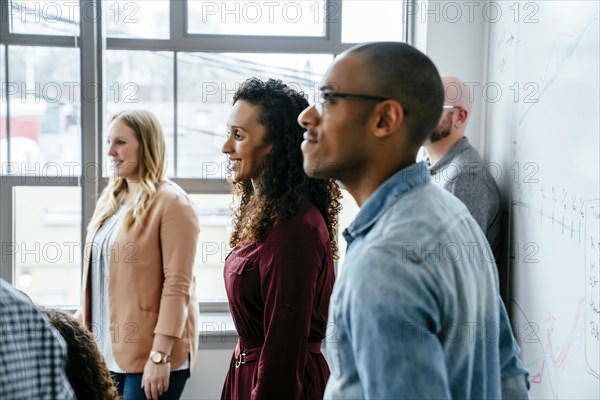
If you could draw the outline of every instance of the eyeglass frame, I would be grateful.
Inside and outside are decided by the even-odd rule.
[[[320,93],[319,100],[314,104],[315,108],[319,115],[323,116],[325,101],[331,98],[346,98],[364,100],[370,100],[374,101],[381,102],[389,100],[395,100],[392,98],[369,95],[348,93],[328,91],[321,91]],[[405,116],[408,116],[408,111],[405,107],[401,105]]]

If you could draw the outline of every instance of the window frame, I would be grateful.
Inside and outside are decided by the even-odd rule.
[[[95,102],[91,99],[98,98],[97,87],[102,87],[101,74],[101,66],[97,61],[101,57],[99,43],[100,26],[80,17],[80,34],[76,36],[55,36],[51,35],[10,33],[9,0],[0,0],[0,11],[0,45],[5,47],[5,80],[2,84],[6,91],[2,95],[7,101],[7,137],[8,159],[10,163],[10,99],[7,93],[8,81],[10,73],[8,46],[39,46],[73,48],[79,49],[80,63],[81,132],[81,165],[84,166],[95,162],[97,166],[101,158],[101,148],[97,147],[101,137],[100,132],[101,124],[96,117],[102,113],[101,102]],[[82,168],[82,176],[47,177],[43,176],[20,176],[0,175],[0,221],[10,221],[0,224],[0,242],[4,248],[5,244],[14,242],[14,231],[13,188],[21,186],[81,187],[82,221],[90,221],[99,191],[99,176],[92,179],[86,179]],[[3,257],[0,278],[14,284],[14,261],[12,257]],[[80,11],[89,6],[96,7],[97,0],[80,0]],[[93,96],[84,96],[82,92],[86,84],[93,89]],[[85,243],[85,222],[83,222],[80,231],[80,242]]]

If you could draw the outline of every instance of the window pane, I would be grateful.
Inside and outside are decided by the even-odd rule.
[[[8,15],[10,16],[12,24],[9,24],[12,33],[69,36],[79,36],[79,30],[80,10],[78,1],[68,0],[10,0],[8,6]],[[93,15],[93,11],[91,9],[88,14]]]
[[[0,95],[0,174],[5,174],[8,160],[7,155],[7,105],[4,88],[6,87],[5,56],[5,46],[0,44],[0,88],[2,88]]]
[[[110,50],[106,53],[106,81],[104,91],[106,117],[118,112],[129,109],[142,109],[147,110],[155,114],[161,123],[165,134],[167,149],[168,167],[167,172],[171,177],[174,173],[174,129],[173,92],[174,88],[173,53],[167,52],[130,51]],[[108,163],[104,162],[104,175],[108,174],[106,168]]]
[[[360,210],[353,197],[346,190],[342,190],[342,194],[343,196],[341,201],[342,205],[342,209],[339,216],[338,243],[340,258],[338,261],[338,269],[337,273],[339,274],[342,268],[347,246],[346,242],[342,234],[345,229],[352,223]]]
[[[358,1],[344,1],[342,7],[342,42],[347,43],[354,43],[374,41],[401,41],[403,29],[403,15],[402,13],[403,1],[378,0]]]
[[[249,0],[227,1],[210,1],[188,0],[188,25],[189,33],[234,35],[289,36],[324,36],[324,15],[331,16],[332,10],[326,9],[324,0],[301,1],[255,1]]]
[[[234,92],[244,80],[250,77],[257,77],[263,79],[274,78],[281,79],[295,88],[303,90],[309,97],[309,102],[313,102],[318,92],[318,83],[332,60],[332,55],[283,54],[238,54],[178,53],[178,177],[201,177],[211,179],[226,179],[225,156],[220,152],[225,138],[227,120]]]
[[[233,201],[232,195],[197,195],[189,195],[199,211],[200,233],[195,263],[194,272],[197,282],[197,295],[199,301],[227,301],[223,276],[223,267],[226,257],[230,250],[229,243],[229,235],[230,229],[229,224],[231,211],[230,206]]]
[[[15,270],[14,285],[30,296],[34,302],[49,306],[76,306],[80,304],[81,258],[82,251],[80,238],[81,226],[81,188],[67,187],[15,187],[13,194],[15,233],[14,247],[12,252],[14,259]]]
[[[10,104],[10,163],[6,169],[8,174],[35,174],[39,176],[71,176],[80,174],[81,152],[81,143],[79,65],[79,50],[75,48],[59,48],[24,46],[8,46],[9,64],[8,89]]]
[[[146,0],[112,0],[108,1],[102,0],[102,7],[106,30],[107,37],[134,38],[161,39],[168,39],[170,31],[169,26],[170,16],[169,1],[165,0],[154,0],[150,1]]]

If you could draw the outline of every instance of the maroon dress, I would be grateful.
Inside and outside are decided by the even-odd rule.
[[[289,220],[274,226],[261,244],[246,243],[235,247],[225,261],[224,276],[230,309],[239,337],[225,382],[221,398],[225,400],[265,400],[322,399],[326,383],[329,377],[329,369],[320,349],[321,343],[325,336],[329,301],[335,279],[332,254],[327,227],[321,214],[313,205],[307,204],[298,214]]]

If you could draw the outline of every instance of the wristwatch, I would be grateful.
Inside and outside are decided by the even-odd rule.
[[[153,363],[158,364],[165,364],[170,362],[171,356],[158,351],[151,351],[150,355],[150,359]]]

